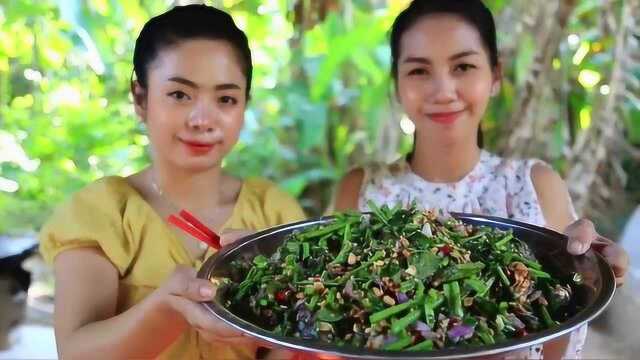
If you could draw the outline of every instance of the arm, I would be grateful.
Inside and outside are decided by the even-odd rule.
[[[54,264],[56,279],[55,328],[58,350],[61,358],[85,358],[101,354],[118,358],[155,356],[185,329],[183,321],[166,322],[177,325],[168,329],[173,333],[165,332],[159,335],[151,331],[151,327],[155,325],[159,328],[167,328],[158,326],[163,319],[156,311],[149,311],[160,304],[146,300],[116,317],[116,308],[118,296],[118,273],[116,269],[97,248],[82,248],[65,251],[57,256]]]
[[[360,168],[352,170],[343,177],[338,185],[334,200],[334,210],[336,211],[357,210],[358,206],[358,199],[364,176],[364,170]]]
[[[620,285],[629,262],[624,250],[611,241],[598,235],[592,222],[586,219],[576,220],[573,214],[570,197],[566,184],[556,172],[544,164],[535,164],[531,172],[531,178],[535,188],[543,215],[548,227],[559,232],[565,232],[569,239],[568,244],[568,252],[578,255],[585,252],[593,245],[601,243],[606,245],[600,251],[606,259],[612,266],[618,277],[617,281]],[[545,358],[554,359],[561,359],[564,355],[571,337],[565,336],[544,344],[544,352]]]
[[[535,188],[539,202],[547,227],[559,232],[561,232],[574,220],[570,203],[570,197],[566,185],[559,175],[552,169],[540,163],[534,165],[531,171],[531,178]],[[560,359],[564,356],[571,337],[567,335],[548,342],[544,343],[544,356],[551,359]]]
[[[625,274],[629,264],[628,255],[624,249],[612,241],[598,234],[592,222],[586,219],[576,220],[573,215],[567,186],[557,173],[547,166],[540,164],[535,164],[532,169],[531,176],[547,226],[552,229],[565,233],[568,237],[568,251],[575,255],[583,254],[591,248],[602,255],[612,268],[616,276],[617,286],[623,285]]]
[[[56,257],[54,264],[56,281],[55,328],[58,351],[61,358],[78,359],[102,357],[107,358],[144,358],[157,356],[173,342],[190,325],[209,332],[224,331],[220,324],[209,316],[197,301],[211,300],[215,289],[209,281],[195,278],[194,269],[178,268],[163,286],[123,313],[116,314],[118,295],[118,271],[98,248],[78,248],[64,251]],[[226,342],[239,340],[239,335],[228,332]],[[202,289],[210,289],[210,294],[201,295]],[[213,334],[213,339],[218,340],[217,336]]]
[[[537,163],[531,168],[531,177],[547,227],[556,231],[561,232],[565,230],[575,220],[571,207],[571,202],[567,187],[561,177],[551,168],[543,164]]]

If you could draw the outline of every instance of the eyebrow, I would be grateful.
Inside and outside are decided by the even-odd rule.
[[[455,54],[449,57],[450,61],[473,55],[477,55],[480,54],[476,51],[472,50],[466,50],[468,51],[463,51]],[[428,59],[423,57],[408,57],[402,62],[405,63],[410,63],[431,64],[431,60]]]
[[[188,79],[178,76],[174,76],[167,79],[167,80],[179,83],[192,88],[197,89],[201,87],[198,84]],[[239,85],[232,83],[226,83],[222,84],[215,85],[215,90],[235,90],[235,89],[239,90],[241,89]]]

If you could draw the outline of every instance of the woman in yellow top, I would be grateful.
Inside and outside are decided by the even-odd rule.
[[[302,219],[303,213],[296,201],[264,179],[239,180],[221,171],[221,161],[237,141],[242,126],[251,83],[252,63],[247,39],[228,14],[203,4],[175,8],[150,20],[143,28],[136,42],[133,62],[136,79],[131,86],[137,114],[148,130],[152,151],[153,165],[129,177],[108,177],[95,182],[73,196],[70,201],[59,208],[41,231],[41,253],[54,264],[56,281],[55,326],[58,353],[64,359],[159,357],[177,359],[203,358],[220,359],[255,358],[256,344],[214,319],[199,303],[213,298],[215,290],[211,282],[195,278],[195,270],[212,251],[193,239],[168,226],[163,219],[181,209],[187,209],[218,233],[228,229],[259,229]]]

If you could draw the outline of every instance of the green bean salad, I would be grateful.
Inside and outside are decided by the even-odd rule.
[[[526,244],[514,237],[512,232],[486,227],[473,227],[440,212],[419,210],[414,206],[407,208],[378,207],[370,203],[371,214],[339,213],[332,222],[290,234],[271,257],[259,255],[250,260],[234,260],[230,278],[223,279],[222,293],[223,305],[236,314],[268,331],[280,335],[370,349],[421,351],[458,346],[491,344],[553,327],[568,317],[568,307],[572,297],[572,288],[551,276],[536,259]]]

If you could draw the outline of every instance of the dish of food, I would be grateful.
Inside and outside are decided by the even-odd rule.
[[[415,208],[378,208],[371,204],[372,214],[341,214],[332,218],[291,227],[284,231],[260,234],[218,254],[217,274],[214,259],[206,262],[200,276],[218,275],[221,286],[216,300],[206,306],[224,320],[256,336],[291,348],[327,352],[352,357],[388,354],[410,356],[457,354],[491,354],[522,347],[566,332],[575,326],[576,315],[595,316],[608,302],[613,292],[613,279],[607,279],[608,285],[603,287],[602,278],[606,278],[606,270],[591,253],[594,264],[578,264],[573,270],[542,263],[536,256],[543,249],[549,250],[552,244],[537,244],[521,229],[445,215]],[[585,292],[596,289],[602,298],[592,297],[584,302]],[[273,239],[276,233],[278,241],[264,242],[267,248],[260,249],[259,237]],[[600,276],[594,285],[594,273]],[[599,307],[594,311],[594,298]]]

